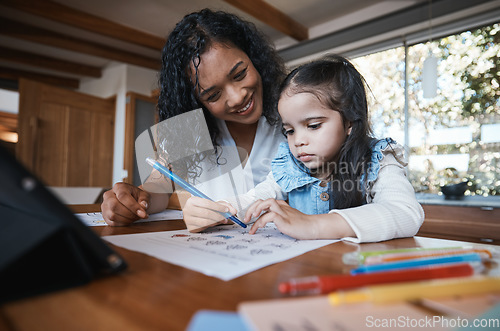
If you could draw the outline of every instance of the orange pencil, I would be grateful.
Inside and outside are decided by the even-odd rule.
[[[471,276],[474,272],[473,267],[467,263],[462,264],[457,264],[446,266],[442,266],[410,269],[394,271],[371,273],[367,274],[347,275],[315,276],[294,279],[280,284],[279,289],[281,293],[294,295],[309,294],[325,294],[340,289],[352,288],[375,284],[404,282],[442,278]]]

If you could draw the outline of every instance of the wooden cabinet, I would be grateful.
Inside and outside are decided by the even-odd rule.
[[[135,141],[138,136],[146,130],[158,122],[158,114],[156,110],[156,107],[158,96],[146,96],[131,92],[128,92],[126,98],[126,110],[125,133],[124,156],[124,168],[127,172],[127,177],[125,177],[123,181],[138,186],[142,184],[137,165],[135,154]]]
[[[104,99],[31,81],[20,79],[19,130],[19,140],[16,147],[16,155],[21,162],[48,185],[53,186],[85,186],[110,187],[112,183],[113,155],[115,108],[115,98]]]
[[[467,241],[477,243],[486,243],[500,245],[500,208],[469,207],[438,205],[422,205],[425,212],[425,220],[417,235],[421,236],[446,239]]]

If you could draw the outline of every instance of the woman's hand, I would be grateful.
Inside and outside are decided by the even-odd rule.
[[[114,226],[120,226],[127,225],[139,219],[143,219],[148,217],[147,210],[150,203],[150,194],[133,185],[125,183],[116,183],[111,190],[107,191],[103,194],[103,202],[101,206],[102,215],[107,224]]]
[[[303,213],[289,206],[285,201],[272,199],[268,199],[266,200],[260,200],[254,203],[246,212],[244,222],[248,222],[253,217],[258,217],[263,211],[264,213],[252,226],[248,234],[255,234],[258,229],[264,227],[268,222],[273,222],[282,233],[297,239],[318,239],[318,233],[316,229],[316,223],[311,220],[311,216]]]
[[[182,209],[183,211],[183,215],[187,228],[191,232],[199,232],[212,226],[219,224],[227,224],[229,221],[219,212],[228,212],[233,215],[237,213],[236,209],[228,203],[222,201],[220,202],[216,202],[206,199],[194,196],[191,196],[186,202]]]

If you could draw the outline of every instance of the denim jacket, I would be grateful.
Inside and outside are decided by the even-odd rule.
[[[272,173],[276,182],[287,195],[290,206],[306,214],[326,214],[332,209],[330,206],[330,183],[311,176],[310,171],[306,166],[295,158],[290,151],[287,143],[281,143],[278,149],[277,155],[271,164]],[[396,143],[390,138],[386,138],[378,141],[373,145],[371,160],[368,165],[367,182],[364,175],[360,179],[364,195],[367,189],[377,179],[380,168],[380,161],[384,156],[382,152],[389,144]],[[333,200],[332,205],[336,206]]]

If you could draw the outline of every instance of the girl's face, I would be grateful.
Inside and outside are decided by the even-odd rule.
[[[198,69],[199,95],[199,99],[206,108],[216,117],[223,120],[245,124],[253,124],[257,122],[263,113],[263,93],[261,77],[246,54],[236,47],[218,43],[214,43],[206,52],[201,55],[201,61]],[[195,80],[195,69],[191,63],[191,74],[194,82]]]
[[[343,123],[341,114],[337,111],[328,108],[323,105],[316,96],[310,93],[299,93],[292,95],[288,95],[286,91],[281,95],[278,105],[278,110],[282,120],[284,129],[290,149],[295,158],[299,160],[308,168],[315,177],[322,178],[328,177],[333,169],[328,166],[337,161],[341,147],[350,132],[350,128],[345,127]]]

